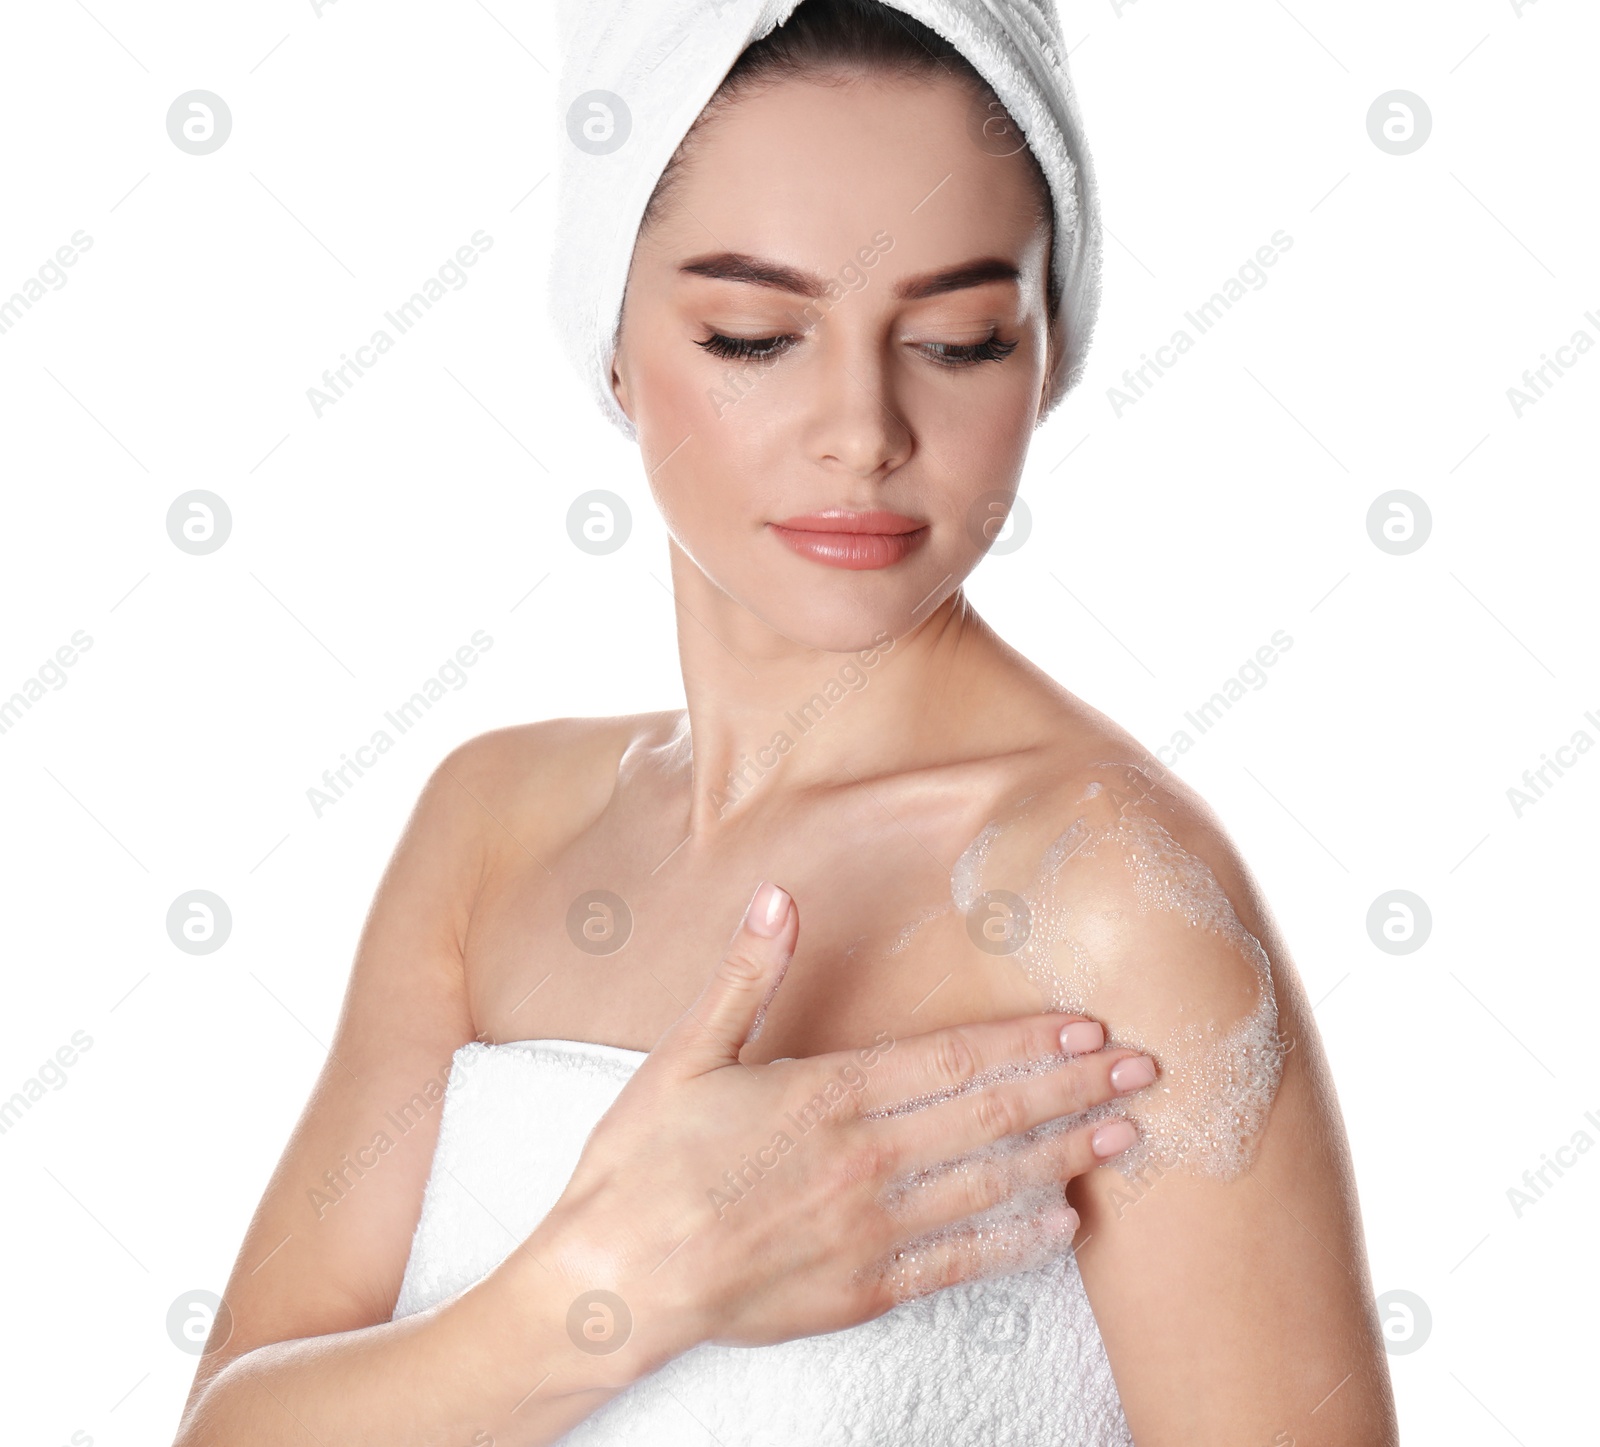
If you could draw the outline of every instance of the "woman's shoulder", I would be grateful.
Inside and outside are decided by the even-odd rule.
[[[1303,982],[1256,878],[1209,802],[1128,736],[1115,730],[1073,736],[1020,774],[1013,795],[952,875],[953,893],[971,931],[983,927],[1025,966],[1050,1008],[1078,1009],[1100,1020],[1116,1043],[1136,1045],[1157,1057],[1165,1081],[1157,1095],[1129,1106],[1158,1141],[1177,1137],[1211,1111],[1238,1124],[1246,1139],[1259,1129],[1283,1082],[1296,1081],[1289,1113],[1306,1129],[1332,1129],[1326,1117],[1332,1087]],[[1244,1147],[1226,1132],[1195,1158],[1200,1175],[1218,1174]]]
[[[1033,954],[1052,954],[1053,972],[1070,976],[1071,993],[1134,1018],[1140,1032],[1160,1033],[1200,1017],[1235,1019],[1250,1008],[1265,977],[1282,1004],[1292,1004],[1301,989],[1292,961],[1256,878],[1212,806],[1127,732],[1090,710],[1061,720],[1061,731],[1019,764],[1001,806],[952,880],[968,909],[986,892],[1003,906],[1009,894],[1038,916],[1028,926],[1061,937]]]
[[[496,728],[464,740],[439,762],[428,788],[455,795],[459,806],[478,815],[491,842],[510,840],[537,853],[539,844],[571,838],[606,807],[631,759],[643,751],[671,748],[681,729],[682,710],[614,716],[558,717]]]
[[[1052,831],[1050,838],[1071,825],[1098,835],[1112,829],[1159,831],[1210,871],[1241,913],[1254,917],[1261,902],[1259,891],[1239,851],[1210,803],[1121,724],[1051,680],[1044,679],[1025,695],[1026,731],[1035,746],[1017,753],[1004,794],[1006,805],[1021,827],[1015,831],[1018,847],[1029,848],[1040,831]]]
[[[682,725],[682,709],[609,716],[564,716],[504,726],[475,735],[458,745],[446,759],[497,774],[521,777],[531,771],[537,774],[563,773],[576,769],[614,767],[630,749],[669,741]]]

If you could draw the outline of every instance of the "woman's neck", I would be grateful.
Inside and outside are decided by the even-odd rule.
[[[781,635],[721,590],[674,544],[671,549],[680,661],[685,686],[692,785],[690,837],[712,835],[726,820],[751,818],[811,792],[953,761],[979,749],[1012,747],[996,728],[998,696],[1019,691],[1018,658],[972,609],[959,588],[900,637],[886,629],[857,652],[834,652],[804,647]]]

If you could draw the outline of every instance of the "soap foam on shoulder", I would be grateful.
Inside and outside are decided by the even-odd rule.
[[[1155,785],[1136,765],[1095,764],[1116,782],[1091,781],[1076,803],[1083,808],[1042,850],[1030,879],[988,879],[1001,840],[1035,819],[1026,799],[1003,820],[989,820],[956,861],[950,873],[951,902],[966,916],[990,888],[1005,887],[1021,898],[1029,914],[1026,938],[1010,957],[1028,974],[1050,1009],[1088,1014],[1103,972],[1080,934],[1083,900],[1074,898],[1069,866],[1076,859],[1109,862],[1128,878],[1139,913],[1176,913],[1190,928],[1213,934],[1252,970],[1257,987],[1254,1007],[1224,1030],[1216,1021],[1186,1023],[1154,1042],[1106,1020],[1107,1046],[1137,1049],[1156,1058],[1161,1071],[1155,1084],[1139,1094],[1050,1121],[894,1183],[883,1199],[892,1210],[949,1176],[995,1173],[1005,1185],[998,1205],[919,1238],[884,1266],[892,1295],[902,1301],[928,1294],[947,1282],[948,1253],[967,1261],[963,1274],[1002,1275],[1031,1269],[1071,1249],[1071,1233],[1062,1226],[1063,1185],[1030,1183],[1024,1176],[1023,1154],[1049,1138],[1124,1115],[1137,1121],[1140,1139],[1110,1163],[1128,1180],[1179,1168],[1219,1180],[1235,1179],[1248,1167],[1280,1081],[1284,1055],[1269,960],[1259,941],[1245,928],[1209,867],[1181,846],[1156,820],[1136,811]],[[926,1108],[986,1086],[1064,1067],[1064,1058],[992,1067],[958,1089],[926,1094],[871,1113],[886,1116]],[[931,912],[903,929],[891,949],[900,947]]]
[[[1187,1023],[1159,1041],[1147,1041],[1107,1020],[1107,1046],[1133,1048],[1155,1056],[1161,1071],[1156,1083],[1138,1096],[1108,1103],[1058,1124],[1067,1130],[1117,1115],[1133,1115],[1141,1129],[1140,1141],[1112,1162],[1127,1177],[1136,1177],[1156,1162],[1163,1170],[1180,1165],[1195,1173],[1226,1181],[1246,1170],[1281,1078],[1283,1054],[1269,959],[1258,941],[1244,926],[1206,863],[1188,852],[1154,819],[1134,809],[1154,788],[1146,774],[1131,765],[1102,764],[1095,767],[1120,771],[1120,788],[1092,780],[1077,803],[1090,806],[1070,822],[1043,851],[1031,882],[1007,881],[1030,911],[1026,937],[1011,957],[1028,975],[1051,1009],[1087,1014],[1102,971],[1082,938],[1066,866],[1076,859],[1106,861],[1126,872],[1140,913],[1163,911],[1179,914],[1191,928],[1214,934],[1252,969],[1257,988],[1254,1008],[1224,1030],[1214,1022]],[[951,869],[951,896],[957,908],[968,913],[985,890],[985,867],[1003,834],[1022,825],[1029,813],[1021,811],[1008,822],[988,822]]]

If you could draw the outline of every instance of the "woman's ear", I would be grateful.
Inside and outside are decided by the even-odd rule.
[[[614,356],[610,374],[612,391],[619,405],[630,422],[634,421],[627,383]]]
[[[1048,325],[1046,331],[1045,365],[1036,410],[1035,425],[1037,426],[1047,408],[1050,395],[1057,362],[1057,352],[1056,329],[1054,325]]]

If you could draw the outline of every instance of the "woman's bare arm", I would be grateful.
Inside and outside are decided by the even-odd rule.
[[[1047,892],[1077,945],[1054,951],[1061,972],[1080,971],[1074,999],[1117,1040],[1138,1042],[1162,1060],[1162,1079],[1128,1108],[1153,1147],[1150,1159],[1131,1180],[1113,1162],[1073,1179],[1066,1194],[1082,1218],[1074,1249],[1135,1440],[1143,1447],[1231,1447],[1237,1443],[1381,1447],[1398,1441],[1390,1381],[1370,1280],[1350,1154],[1336,1096],[1301,982],[1256,885],[1208,807],[1178,781],[1101,769],[1062,788],[1019,829],[1000,871],[1035,868],[1045,846],[1077,817],[1089,826],[1065,836],[1068,853]],[[1231,1108],[1210,1129],[1221,1143],[1177,1153],[1173,1125],[1201,1118],[1186,1102],[1211,1098],[1227,1066],[1218,1040],[1262,1000],[1257,956],[1203,909],[1182,906],[1204,894],[1206,868],[1270,963],[1279,1034],[1287,1046],[1276,1091],[1251,1154],[1230,1152]]]
[[[249,1226],[224,1295],[230,1314],[219,1321],[197,1372],[175,1447],[243,1447],[308,1441],[469,1443],[482,1428],[502,1445],[548,1442],[596,1408],[645,1364],[571,1351],[565,1328],[566,1307],[579,1293],[558,1278],[561,1224],[551,1218],[497,1270],[459,1296],[409,1318],[391,1320],[432,1160],[451,1056],[474,1036],[465,991],[462,945],[485,860],[485,832],[503,772],[514,765],[502,735],[490,734],[455,749],[428,780],[387,868],[365,923],[329,1056]]]

